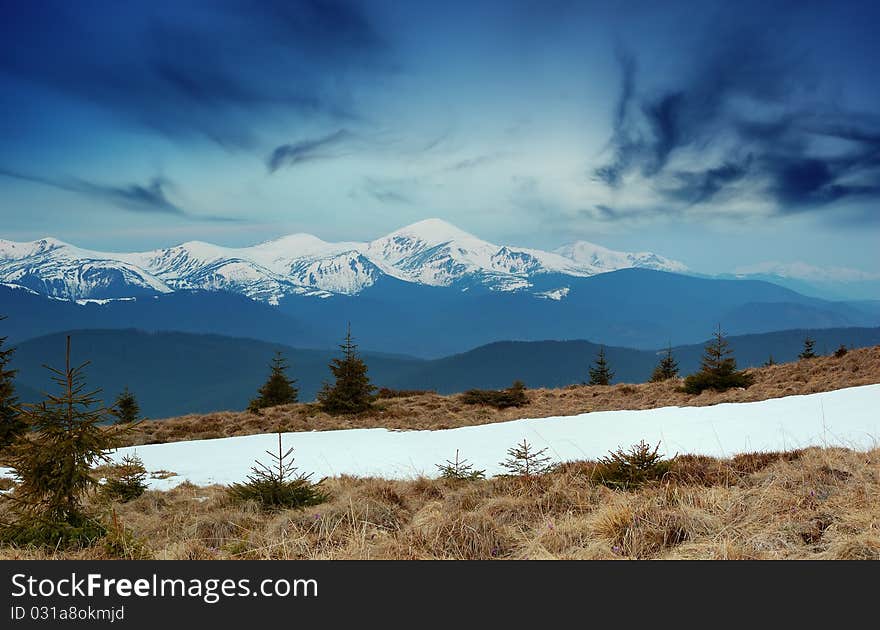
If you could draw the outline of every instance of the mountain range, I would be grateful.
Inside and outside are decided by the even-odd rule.
[[[425,286],[469,288],[477,285],[497,291],[526,291],[535,288],[531,278],[555,274],[576,279],[628,267],[679,272],[687,270],[683,264],[652,253],[616,252],[582,240],[552,252],[489,243],[439,219],[429,219],[407,226],[374,241],[329,243],[309,234],[294,234],[246,248],[232,248],[194,241],[163,249],[136,253],[110,253],[83,249],[49,237],[25,243],[0,240],[0,282],[23,286],[46,296],[70,300],[105,300],[164,294],[179,290],[220,290],[241,294],[254,300],[277,305],[281,299],[292,296],[328,297],[332,295],[357,295],[384,277]],[[561,299],[567,290],[563,282],[555,289],[534,291],[536,295],[551,299]]]
[[[801,328],[868,327],[880,325],[880,302],[820,299],[764,279],[708,277],[691,272],[680,262],[654,254],[617,252],[583,241],[550,252],[489,243],[438,219],[428,219],[369,242],[328,243],[308,234],[296,234],[246,248],[226,248],[198,241],[142,253],[109,253],[86,250],[49,238],[27,243],[0,241],[0,314],[8,315],[0,331],[14,342],[69,329],[103,328],[219,334],[313,349],[334,348],[349,323],[364,349],[429,358],[443,357],[496,341],[594,339],[610,345],[644,349],[700,342],[719,324],[731,335]]]

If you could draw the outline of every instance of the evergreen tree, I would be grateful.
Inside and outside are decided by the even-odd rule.
[[[772,353],[771,353],[768,358],[766,362],[761,366],[764,367],[769,367],[777,364],[773,357]]]
[[[509,474],[517,476],[530,477],[546,473],[551,470],[550,457],[545,456],[546,448],[534,451],[532,446],[524,438],[523,441],[507,451],[508,457],[509,458],[499,463],[503,468],[507,470]]]
[[[58,544],[95,538],[104,531],[86,513],[82,502],[86,493],[98,484],[91,470],[96,464],[110,461],[105,452],[118,446],[118,432],[104,430],[101,426],[109,414],[109,410],[101,406],[97,396],[100,390],[87,391],[83,372],[88,362],[76,367],[70,365],[70,339],[68,335],[65,370],[47,368],[53,373],[52,380],[61,388],[58,394],[47,394],[47,399],[37,404],[23,405],[22,416],[32,431],[34,439],[23,439],[14,444],[9,463],[21,482],[11,496],[18,522],[4,528],[3,538],[19,543],[38,542],[46,544]]]
[[[320,483],[316,484],[310,481],[311,474],[300,474],[293,463],[293,447],[283,452],[282,443],[282,433],[278,431],[278,453],[266,451],[273,461],[268,465],[257,461],[245,483],[232,484],[228,489],[228,494],[233,501],[239,502],[254,501],[266,510],[275,510],[289,508],[300,508],[325,502],[328,497],[320,488]]]
[[[370,382],[367,372],[367,366],[357,354],[357,346],[353,342],[349,325],[345,341],[340,347],[343,352],[343,357],[332,360],[329,367],[335,378],[335,383],[331,385],[325,382],[317,397],[322,409],[330,414],[349,414],[362,412],[370,408],[372,404],[372,392],[376,389]]]
[[[119,394],[111,410],[111,414],[116,417],[118,423],[136,423],[140,418],[140,408],[134,395],[126,386],[122,393]]]
[[[679,373],[679,368],[677,363],[673,356],[671,346],[669,345],[666,354],[660,361],[653,371],[651,378],[651,382],[662,382],[677,377]]]
[[[614,372],[610,370],[609,366],[606,359],[604,346],[601,346],[596,358],[595,365],[589,369],[589,385],[609,385],[614,376]]]
[[[440,473],[440,478],[455,481],[473,481],[480,480],[485,478],[485,470],[475,469],[469,461],[460,457],[458,448],[455,455],[455,460],[446,460],[446,463],[442,465],[436,465]]]
[[[14,378],[17,371],[8,368],[15,349],[2,349],[7,337],[0,337],[0,451],[12,444],[19,436],[23,434],[27,427],[26,423],[22,420],[17,409],[18,403],[15,393],[14,384]],[[0,321],[6,318],[0,315]]]
[[[814,351],[815,340],[810,337],[806,337],[804,340],[803,350],[797,357],[802,360],[807,359],[815,358],[818,356]]]
[[[706,389],[721,391],[734,387],[749,387],[753,381],[752,376],[736,369],[736,362],[728,342],[719,325],[711,340],[705,347],[703,356],[701,360],[701,370],[685,379],[684,388],[687,393],[699,393]]]
[[[119,464],[112,467],[113,472],[109,475],[103,490],[104,495],[112,500],[118,500],[122,502],[127,502],[137,498],[143,494],[148,487],[147,481],[148,477],[148,472],[145,468],[141,459],[136,455],[125,455]]]
[[[835,358],[840,358],[844,356],[848,353],[848,351],[847,347],[843,344],[842,343],[834,353]]]
[[[285,404],[295,403],[298,399],[298,389],[294,384],[297,380],[286,377],[286,371],[289,366],[279,350],[271,362],[270,369],[270,374],[266,382],[258,391],[259,396],[251,401],[248,408],[252,413],[264,408]]]

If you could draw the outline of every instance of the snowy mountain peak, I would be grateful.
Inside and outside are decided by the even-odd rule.
[[[596,274],[612,270],[634,267],[673,272],[686,272],[688,269],[684,264],[650,252],[631,253],[615,251],[587,241],[576,241],[576,242],[557,248],[554,252],[579,264],[593,267]]]
[[[530,291],[537,276],[552,274],[583,277],[624,268],[637,267],[667,271],[685,271],[685,265],[655,254],[617,252],[582,240],[553,252],[489,243],[441,219],[431,218],[408,225],[370,242],[328,242],[310,234],[295,233],[249,247],[236,248],[195,241],[147,252],[109,253],[81,249],[50,237],[27,243],[0,240],[0,282],[22,285],[50,296],[74,300],[118,298],[191,289],[232,291],[274,305],[290,294],[328,297],[334,294],[355,295],[376,283],[383,276],[430,286],[459,286],[464,290],[477,284],[495,291]],[[539,297],[563,300],[568,292],[560,289]]]
[[[386,239],[401,236],[415,238],[429,244],[435,245],[455,241],[479,241],[480,239],[450,223],[438,218],[429,218],[409,225],[394,231],[385,237]]]

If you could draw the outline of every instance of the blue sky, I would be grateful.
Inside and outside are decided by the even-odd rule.
[[[25,241],[48,234],[87,247],[124,250],[152,248],[195,239],[240,246],[302,230],[329,240],[373,238],[410,222],[436,215],[489,240],[548,249],[581,238],[619,249],[652,250],[682,260],[698,271],[721,272],[770,260],[852,268],[880,274],[880,63],[880,39],[874,35],[880,12],[871,2],[576,2],[563,0],[446,2],[312,0],[301,2],[227,0],[176,2],[4,2],[0,48],[0,237]]]

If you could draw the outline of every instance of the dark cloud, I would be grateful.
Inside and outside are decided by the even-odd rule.
[[[295,143],[281,145],[275,148],[267,159],[267,167],[270,173],[274,173],[283,166],[289,167],[316,160],[339,157],[345,153],[344,145],[355,137],[352,133],[344,129],[340,129],[328,135],[319,138],[303,140]]]
[[[202,136],[231,149],[256,145],[265,126],[291,113],[337,120],[359,118],[351,92],[362,70],[387,69],[388,46],[357,3],[344,0],[221,0],[217,2],[198,0],[182,3],[101,3],[90,10],[88,0],[81,3],[48,0],[40,3],[19,3],[4,15],[3,35],[0,39],[0,73],[17,77],[21,83],[46,87],[53,93],[98,106],[126,123],[150,128],[178,141]]]
[[[659,203],[694,205],[716,200],[719,195],[761,195],[771,200],[781,215],[829,207],[834,202],[856,197],[880,198],[880,121],[877,117],[828,107],[826,112],[802,97],[813,88],[814,77],[803,58],[786,49],[783,41],[775,41],[751,30],[715,33],[712,41],[693,54],[694,66],[678,73],[665,89],[638,91],[637,66],[633,55],[618,54],[622,83],[614,111],[608,161],[592,171],[595,178],[615,190],[628,174],[639,174],[659,194]],[[682,170],[678,157],[702,167]]]
[[[371,178],[366,178],[363,187],[363,191],[371,197],[383,203],[398,204],[412,204],[413,202],[410,196],[400,189],[399,185],[393,182],[384,182]]]
[[[147,184],[130,184],[119,186],[105,185],[78,179],[70,179],[66,180],[43,177],[0,168],[0,176],[23,180],[98,199],[120,208],[135,212],[188,216],[186,212],[169,200],[166,194],[166,189],[169,185],[168,179],[154,176]]]
[[[676,183],[663,191],[665,196],[670,199],[675,199],[690,205],[702,203],[712,199],[727,186],[741,180],[748,175],[750,166],[752,161],[750,157],[740,163],[728,162],[716,167],[697,171],[679,172],[675,174]]]

